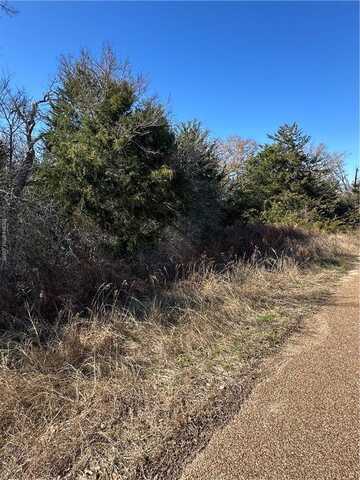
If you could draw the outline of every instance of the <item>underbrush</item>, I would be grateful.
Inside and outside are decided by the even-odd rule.
[[[328,246],[331,239],[337,235],[328,236],[324,243],[324,235],[298,228],[260,224],[247,225],[237,224],[226,228],[214,238],[195,243],[174,231],[169,231],[157,247],[143,250],[136,255],[120,257],[103,248],[105,240],[98,232],[88,235],[78,231],[69,231],[55,219],[51,224],[48,214],[46,222],[38,218],[32,223],[36,234],[24,231],[19,237],[7,269],[1,270],[0,295],[0,333],[10,330],[22,337],[24,331],[32,330],[31,316],[42,319],[46,325],[59,323],[69,309],[74,313],[85,314],[96,298],[97,303],[114,303],[126,305],[134,298],[142,301],[190,275],[193,270],[211,265],[214,271],[220,272],[234,261],[261,263],[270,268],[282,258],[289,257],[302,266],[327,261],[333,254],[337,258],[334,245]],[[48,231],[43,232],[45,222]]]
[[[200,445],[213,425],[225,421],[232,391],[236,391],[238,405],[242,399],[237,386],[242,385],[244,396],[256,373],[260,360],[279,346],[293,330],[299,328],[303,317],[310,314],[326,300],[330,287],[358,252],[356,237],[343,234],[323,236],[288,229],[258,227],[242,237],[232,232],[232,247],[224,241],[216,247],[223,254],[211,261],[204,257],[169,283],[154,274],[148,295],[141,298],[128,297],[126,303],[106,302],[106,296],[99,294],[86,314],[63,310],[57,322],[49,323],[29,312],[29,329],[19,338],[18,332],[4,331],[1,342],[0,437],[1,480],[19,479],[166,479],[177,478],[182,462],[192,449]]]

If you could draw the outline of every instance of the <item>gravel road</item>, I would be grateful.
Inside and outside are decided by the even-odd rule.
[[[304,332],[294,337],[283,351],[268,363],[270,373],[258,385],[233,421],[222,430],[215,433],[207,447],[186,467],[181,480],[342,480],[360,479],[359,458],[359,270],[345,276],[329,304],[321,308],[316,316],[308,320]]]

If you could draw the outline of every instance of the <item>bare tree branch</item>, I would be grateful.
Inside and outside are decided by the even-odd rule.
[[[12,16],[16,14],[17,13],[16,9],[11,6],[7,1],[8,0],[0,0],[0,12],[2,12],[6,14],[7,15]]]

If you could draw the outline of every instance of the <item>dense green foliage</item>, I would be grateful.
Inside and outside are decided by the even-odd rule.
[[[176,131],[176,151],[174,156],[173,165],[177,181],[178,195],[181,200],[181,209],[179,213],[179,222],[186,235],[191,237],[196,242],[200,242],[210,235],[215,234],[220,227],[222,210],[222,188],[223,170],[217,155],[217,143],[209,138],[209,132],[202,128],[200,122],[192,121],[180,125]]]
[[[90,220],[110,235],[122,249],[132,250],[140,243],[153,240],[174,216],[174,205],[173,172],[170,167],[171,156],[174,149],[174,136],[162,106],[151,99],[142,99],[139,83],[128,75],[119,78],[114,58],[108,54],[98,66],[88,55],[84,54],[76,62],[64,62],[60,74],[60,81],[48,115],[48,127],[45,139],[46,151],[45,161],[39,173],[43,184],[76,222],[83,216]]]
[[[227,165],[237,159],[222,158],[218,144],[198,122],[194,121],[172,126],[162,106],[155,100],[144,96],[142,81],[132,77],[126,66],[119,67],[111,51],[106,51],[99,63],[83,52],[78,60],[62,60],[58,82],[50,104],[45,139],[45,154],[37,175],[38,184],[54,198],[73,224],[83,224],[100,229],[120,253],[138,250],[158,240],[166,227],[173,227],[198,244],[218,233],[222,227],[239,221],[246,222],[294,223],[324,225],[343,223],[354,223],[355,212],[354,194],[343,191],[322,150],[310,150],[310,137],[304,134],[297,124],[281,126],[273,135],[269,135],[270,143],[252,149],[236,176],[227,178]]]
[[[272,143],[263,145],[257,153],[248,160],[244,174],[231,188],[228,200],[230,222],[239,217],[247,221],[263,221],[273,223],[327,224],[333,221],[346,221],[346,215],[356,207],[343,192],[329,165],[325,162],[323,155],[309,148],[310,137],[304,134],[295,122],[293,125],[282,125],[274,135],[269,135]]]

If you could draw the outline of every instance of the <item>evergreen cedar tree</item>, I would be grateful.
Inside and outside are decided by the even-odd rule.
[[[192,239],[194,243],[203,242],[207,237],[216,235],[221,227],[222,209],[222,184],[224,177],[224,169],[219,160],[217,152],[217,141],[209,139],[209,132],[196,121],[189,121],[181,124],[176,130],[176,152],[174,156],[173,168],[176,174],[178,193],[181,209],[178,218],[180,227],[187,237]]]
[[[242,217],[245,221],[259,219],[276,223],[286,219],[304,221],[306,216],[309,222],[335,220],[344,210],[344,200],[340,190],[340,185],[332,175],[322,156],[311,152],[309,145],[310,137],[304,134],[295,122],[294,124],[281,126],[275,134],[269,136],[272,143],[261,146],[258,152],[247,161],[244,175],[232,186],[228,201],[228,214],[230,223],[234,221],[236,216]]]
[[[42,180],[66,212],[74,219],[85,218],[113,236],[117,249],[131,251],[139,244],[152,241],[174,216],[176,202],[173,185],[173,172],[169,165],[175,142],[175,138],[162,107],[152,99],[143,99],[138,82],[129,75],[123,78],[117,76],[117,66],[111,54],[103,59],[99,66],[87,54],[83,53],[77,62],[63,62],[59,84],[49,113],[45,160],[40,173]]]

